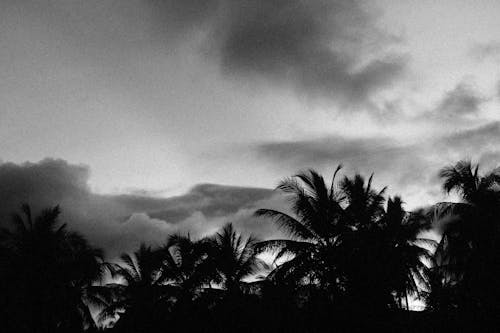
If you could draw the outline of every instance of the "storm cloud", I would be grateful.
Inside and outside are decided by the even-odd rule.
[[[378,92],[393,85],[405,71],[408,59],[404,54],[388,51],[391,46],[400,42],[400,38],[379,28],[376,23],[377,10],[366,2],[347,0],[105,0],[77,0],[73,1],[55,0],[22,0],[4,2],[0,7],[10,20],[23,15],[40,41],[53,40],[50,46],[46,42],[31,46],[45,50],[41,54],[51,54],[54,48],[59,49],[58,56],[65,54],[71,59],[79,59],[80,63],[103,64],[122,72],[130,64],[122,58],[123,50],[128,50],[133,54],[144,49],[164,53],[166,57],[184,44],[194,45],[200,55],[204,55],[228,77],[244,80],[263,79],[271,84],[292,89],[300,95],[314,99],[319,98],[337,102],[345,106],[366,103]],[[10,31],[12,24],[7,22],[4,28],[18,39],[20,31]],[[114,70],[108,75],[116,75]]]
[[[254,76],[282,86],[289,86],[301,95],[325,98],[347,104],[356,104],[368,101],[373,94],[391,85],[404,72],[408,59],[405,55],[386,52],[387,47],[399,42],[398,38],[376,27],[375,9],[360,1],[340,0],[331,1],[321,0],[212,0],[208,1],[192,0],[149,0],[150,5],[155,6],[159,16],[164,15],[164,23],[179,33],[201,27],[206,31],[204,43],[208,54],[220,64],[223,72],[231,76],[247,78]]]
[[[400,55],[380,54],[384,47],[395,40],[376,28],[372,15],[365,10],[358,1],[330,1],[318,0],[306,1],[260,0],[256,1],[241,0],[224,3],[230,10],[230,17],[221,29],[221,58],[224,68],[231,73],[255,74],[276,82],[291,85],[301,93],[316,96],[320,96],[351,103],[366,101],[373,93],[388,86],[403,72],[407,59]],[[368,53],[380,55],[371,59],[367,58]]]
[[[366,102],[375,93],[393,84],[405,71],[408,59],[404,54],[388,52],[387,48],[400,42],[400,38],[376,27],[376,9],[364,2],[348,0],[212,0],[208,1],[192,0],[147,0],[148,4],[156,9],[158,25],[165,24],[178,35],[201,28],[204,32],[203,49],[221,65],[223,73],[236,77],[248,78],[254,76],[282,86],[289,86],[301,95],[325,98],[348,105]],[[183,35],[184,40],[192,37]]]
[[[86,235],[94,245],[104,248],[109,256],[113,257],[124,251],[131,251],[141,242],[157,245],[162,244],[170,233],[176,232],[189,233],[194,237],[201,237],[213,232],[228,222],[233,222],[239,230],[261,236],[272,236],[277,230],[270,224],[252,217],[256,208],[284,205],[282,198],[271,190],[208,184],[198,185],[184,195],[170,198],[162,198],[132,195],[104,195],[93,193],[87,184],[90,173],[89,167],[71,164],[63,160],[46,159],[37,163],[26,163],[22,164],[6,163],[0,164],[0,220],[2,225],[6,226],[11,214],[19,209],[21,203],[29,203],[36,211],[49,206],[60,205],[62,212],[61,221],[67,223],[70,229],[78,231]]]

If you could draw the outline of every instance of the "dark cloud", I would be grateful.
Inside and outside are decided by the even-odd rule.
[[[321,164],[330,163],[336,160],[346,160],[359,162],[365,159],[368,159],[377,153],[390,153],[400,150],[395,143],[387,139],[375,138],[366,139],[362,138],[351,139],[338,136],[332,136],[319,139],[296,141],[270,142],[261,144],[256,147],[258,153],[265,157],[285,163],[291,162],[294,164],[314,163]]]
[[[234,222],[237,228],[244,232],[252,232],[260,236],[271,236],[277,232],[272,225],[253,218],[255,208],[284,205],[282,198],[271,190],[206,184],[196,186],[185,195],[169,198],[162,198],[132,195],[101,195],[93,193],[88,186],[89,167],[70,164],[63,160],[46,159],[40,162],[19,164],[9,163],[0,164],[0,220],[4,226],[13,211],[17,211],[21,203],[26,202],[31,204],[36,211],[45,207],[59,204],[63,211],[62,220],[68,223],[69,227],[86,235],[93,244],[106,249],[109,256],[113,257],[123,251],[131,251],[142,241],[154,244],[162,244],[171,232],[190,232],[194,237],[203,236],[216,230],[226,222]]]
[[[346,138],[338,136],[332,136],[320,139],[312,140],[281,142],[272,142],[260,144],[254,148],[258,155],[273,162],[280,167],[297,170],[308,168],[333,168],[338,164],[343,164],[349,171],[354,170],[366,175],[374,172],[379,180],[390,181],[391,185],[402,186],[415,181],[415,179],[422,176],[427,167],[426,157],[421,152],[423,146],[402,144],[393,139],[376,137],[364,138]]]
[[[443,98],[434,111],[441,116],[453,117],[457,117],[474,114],[477,114],[482,103],[486,101],[485,97],[480,96],[476,90],[472,86],[466,82],[461,82],[453,89],[445,94]]]
[[[443,138],[443,142],[447,145],[458,147],[462,148],[463,147],[469,146],[475,149],[483,146],[483,147],[488,145],[497,146],[500,144],[500,122],[494,122],[471,129],[462,130]]]
[[[500,159],[495,159],[500,153],[500,122],[493,122],[488,124],[470,129],[462,130],[442,138],[435,143],[436,149],[440,150],[442,154],[449,157],[449,159],[469,159],[476,162],[480,162],[484,167],[491,168],[497,167],[500,163]]]
[[[181,43],[201,42],[200,48],[221,66],[225,74],[247,80],[254,77],[261,78],[281,86],[289,86],[301,95],[325,98],[349,105],[368,102],[374,93],[391,85],[404,72],[408,58],[399,54],[392,54],[386,50],[399,39],[377,28],[375,11],[369,4],[355,0],[123,0],[77,0],[73,1],[57,0],[8,0],[0,5],[0,9],[10,18],[23,13],[23,19],[30,24],[34,35],[42,39],[54,39],[53,47],[62,51],[67,50],[69,44],[71,58],[88,61],[92,64],[105,62],[109,67],[121,62],[123,67],[127,65],[119,55],[106,62],[111,54],[123,55],[125,50],[145,50],[158,48],[172,51]]]
[[[435,138],[426,138],[415,144],[404,144],[392,139],[376,137],[362,138],[347,138],[336,136],[326,137],[322,139],[280,142],[269,142],[256,145],[252,149],[260,156],[284,168],[291,167],[297,169],[303,169],[309,167],[321,167],[328,166],[332,167],[340,163],[365,172],[374,172],[378,174],[393,173],[393,178],[399,179],[394,173],[404,170],[428,170],[428,165],[440,167],[447,163],[466,158],[480,160],[482,155],[500,152],[500,122],[494,122],[470,129],[460,130],[454,133]]]
[[[273,83],[292,87],[301,95],[326,98],[347,104],[365,103],[372,94],[392,84],[405,71],[407,60],[406,56],[384,52],[387,47],[400,40],[376,27],[374,10],[359,1],[345,0],[212,0],[208,1],[192,0],[149,0],[149,4],[155,6],[159,16],[164,15],[164,22],[170,26],[174,25],[178,31],[200,27],[205,31],[211,53],[220,63],[225,74],[246,78],[254,76],[266,79]]]
[[[239,210],[243,208],[250,208],[255,202],[266,199],[272,196],[272,191],[268,189],[239,187],[233,186],[225,186],[210,184],[201,184],[192,188],[188,193],[178,197],[169,198],[161,210],[152,211],[148,214],[152,217],[163,219],[173,223],[176,223],[186,218],[196,211],[199,211],[207,217],[218,217],[236,213]]]
[[[368,53],[377,54],[379,50],[370,49],[367,45],[374,42],[386,47],[390,38],[375,27],[372,15],[364,10],[358,1],[334,1],[314,0],[306,1],[260,0],[254,1],[240,0],[225,3],[230,10],[230,19],[222,27],[220,37],[222,63],[227,72],[241,74],[255,74],[280,83],[293,85],[300,93],[330,98],[351,104],[365,101],[375,92],[391,84],[404,70],[407,61],[404,57],[392,55],[381,56],[374,59],[363,59]]]
[[[419,193],[423,191],[431,198],[436,198],[439,191],[440,182],[437,176],[439,170],[443,167],[463,159],[470,159],[475,162],[479,162],[487,169],[497,167],[500,163],[500,122],[494,122],[482,126],[458,131],[438,137],[423,138],[417,143],[402,143],[393,139],[376,137],[360,138],[347,138],[336,136],[332,136],[314,140],[305,140],[261,143],[251,148],[257,156],[270,162],[281,170],[291,172],[312,167],[321,170],[331,171],[338,164],[343,164],[349,173],[353,170],[368,175],[374,171],[378,185],[390,185],[390,190],[396,190],[396,193],[405,194]]]

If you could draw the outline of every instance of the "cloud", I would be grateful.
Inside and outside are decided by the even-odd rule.
[[[259,208],[286,208],[284,198],[279,194],[269,189],[232,186],[226,186],[211,184],[199,184],[191,189],[188,193],[177,197],[168,198],[162,208],[158,210],[150,210],[147,214],[153,218],[161,219],[177,225],[183,230],[202,236],[212,233],[225,223],[230,222],[234,223],[236,227],[251,233],[262,238],[269,238],[276,234],[276,230],[272,224],[256,220],[253,216],[253,212]]]
[[[289,87],[300,95],[336,101],[347,106],[367,102],[379,91],[391,86],[404,73],[408,60],[406,56],[388,51],[400,39],[376,27],[376,10],[366,3],[352,0],[118,0],[20,0],[3,2],[0,7],[8,21],[23,13],[23,20],[30,28],[29,38],[36,37],[32,47],[41,49],[40,55],[50,55],[56,48],[58,57],[68,52],[69,58],[92,64],[104,63],[106,68],[118,66],[121,71],[130,64],[122,56],[127,53],[146,52],[153,50],[167,50],[166,55],[177,49],[182,44],[196,44],[200,50],[221,67],[222,72],[230,77],[247,81],[252,78],[261,78],[274,85]],[[24,29],[10,29],[19,22],[14,21],[4,27],[17,39],[23,37],[19,35]]]
[[[485,168],[494,168],[500,165],[500,160],[493,157],[500,155],[500,122],[492,122],[481,126],[470,129],[462,130],[444,137],[436,142],[436,149],[440,150],[442,154],[447,156],[451,159],[470,159],[476,162],[480,162]]]
[[[493,41],[485,43],[477,43],[471,47],[469,54],[477,61],[482,61],[491,59],[496,60],[500,60],[500,42],[496,41]]]
[[[267,142],[256,146],[257,152],[262,155],[268,157],[277,161],[292,162],[296,164],[306,163],[312,161],[320,164],[329,163],[333,160],[340,159],[340,158],[353,161],[361,161],[376,153],[385,151],[389,153],[394,150],[400,150],[390,140],[381,138],[372,138],[368,139],[360,138],[354,138],[352,139],[339,136],[331,136],[318,139],[276,142]]]
[[[422,126],[438,126],[438,130],[462,129],[470,127],[472,125],[479,125],[483,122],[479,116],[483,105],[489,101],[490,97],[485,96],[479,92],[470,78],[459,81],[452,89],[445,90],[435,104],[429,108],[408,119],[408,121],[416,120],[422,123]]]
[[[488,146],[486,145],[497,146],[500,142],[500,122],[493,122],[477,127],[470,129],[458,131],[442,139],[443,143],[452,147],[458,147],[463,148],[468,146],[474,149],[481,147]]]
[[[158,1],[149,0],[149,4],[160,7],[155,9],[166,23],[177,27],[176,32],[197,27],[204,31],[206,38],[204,43],[209,45],[209,54],[221,65],[223,73],[246,80],[253,77],[262,78],[274,84],[289,86],[300,94],[315,98],[324,98],[349,105],[367,102],[377,92],[393,84],[405,71],[408,59],[405,55],[388,52],[387,48],[401,40],[377,27],[375,10],[359,1],[345,0],[286,0],[212,0],[208,1],[194,0],[176,0]]]
[[[485,169],[496,168],[500,163],[500,122],[493,122],[476,127],[462,130],[436,137],[423,138],[418,142],[401,142],[395,139],[378,137],[356,138],[349,138],[338,136],[331,136],[310,140],[280,141],[259,143],[250,148],[257,157],[269,162],[284,172],[292,173],[309,168],[314,168],[324,172],[330,172],[339,164],[343,164],[347,172],[356,171],[366,176],[374,172],[377,186],[389,185],[390,193],[402,194],[404,199],[409,201],[413,207],[445,199],[440,190],[440,181],[437,176],[440,169],[445,166],[463,159],[470,159],[475,162],[480,162]]]
[[[458,130],[453,133],[437,137],[429,137],[417,143],[405,143],[389,138],[374,137],[362,138],[349,138],[338,136],[330,136],[311,140],[281,141],[260,143],[251,147],[257,155],[280,166],[301,169],[312,167],[334,166],[341,163],[359,170],[366,170],[377,173],[396,172],[398,166],[403,169],[407,169],[403,165],[412,166],[418,169],[432,161],[434,165],[437,159],[444,162],[466,158],[479,160],[484,153],[499,151],[500,141],[500,122],[492,122],[476,127],[463,130]]]
[[[378,179],[391,179],[391,185],[406,184],[410,174],[416,175],[421,173],[422,166],[426,164],[425,158],[420,153],[421,147],[414,145],[402,144],[392,139],[376,137],[364,138],[347,138],[339,136],[331,136],[318,139],[281,142],[271,142],[260,144],[254,147],[257,155],[284,167],[290,166],[296,170],[312,167],[333,169],[338,164],[343,164],[347,170],[354,170],[366,174],[375,173]]]
[[[104,248],[110,257],[116,257],[120,252],[134,250],[141,241],[158,245],[163,244],[169,234],[175,232],[191,233],[195,237],[204,236],[216,230],[226,222],[234,222],[237,228],[243,232],[252,232],[260,236],[271,236],[277,233],[272,224],[256,220],[252,215],[255,208],[284,205],[282,198],[271,190],[208,184],[198,185],[184,195],[170,198],[162,198],[124,194],[120,195],[101,195],[92,192],[87,183],[90,173],[88,166],[70,164],[64,160],[46,159],[36,163],[26,163],[22,164],[6,163],[0,164],[0,197],[2,201],[0,208],[0,220],[4,227],[13,212],[18,210],[21,203],[28,202],[37,211],[45,207],[60,204],[62,211],[61,221],[68,223],[69,228],[83,233],[94,245]]]
[[[272,195],[272,191],[268,189],[216,185],[212,184],[199,184],[194,187],[187,193],[178,197],[169,198],[161,210],[155,211],[150,211],[150,216],[164,219],[175,223],[187,217],[195,211],[199,211],[208,217],[212,217],[223,216],[236,213],[240,208],[248,208],[248,205],[263,199],[268,198]]]
[[[479,112],[481,104],[486,101],[486,98],[480,96],[476,90],[472,86],[466,82],[460,82],[455,88],[445,93],[445,95],[436,108],[434,112],[439,113],[440,116],[451,117],[458,117],[477,114]]]
[[[227,72],[234,74],[257,75],[281,84],[290,85],[302,94],[331,99],[351,104],[362,103],[369,99],[372,94],[392,84],[404,71],[407,59],[400,55],[379,54],[383,48],[395,40],[376,28],[373,15],[364,10],[358,1],[330,1],[318,0],[302,1],[260,0],[254,1],[240,0],[226,3],[231,17],[218,29],[221,48],[220,52],[223,66]],[[367,54],[377,54],[374,58],[367,58]],[[378,43],[378,48],[372,48]]]

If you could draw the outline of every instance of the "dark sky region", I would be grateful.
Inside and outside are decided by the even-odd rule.
[[[280,179],[313,166],[329,177],[339,163],[345,164],[345,174],[375,172],[375,186],[389,186],[389,195],[401,194],[410,209],[445,199],[437,179],[438,169],[465,157],[481,163],[484,169],[495,167],[500,159],[500,3],[495,0],[445,0],[441,1],[383,0],[367,1],[335,0],[0,0],[0,213],[2,221],[24,201],[43,206],[61,203],[64,220],[113,255],[134,248],[140,242],[162,243],[169,232],[181,231],[200,236],[211,233],[227,221],[234,221],[239,228],[270,238],[278,232],[270,225],[250,217],[255,207],[287,208],[284,199],[271,190]]]

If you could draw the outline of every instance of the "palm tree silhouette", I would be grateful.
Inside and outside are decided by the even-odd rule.
[[[385,210],[383,205],[385,201],[384,194],[386,188],[376,192],[371,186],[373,177],[372,174],[366,184],[362,176],[356,174],[353,179],[346,178],[342,181],[341,186],[347,202],[346,211],[353,227],[346,235],[343,246],[345,255],[348,261],[344,265],[347,277],[348,288],[358,303],[363,303],[366,307],[378,310],[395,306],[393,297],[394,293],[401,309],[402,298],[406,301],[406,308],[409,309],[408,295],[420,297],[421,292],[428,282],[428,268],[424,261],[431,261],[431,249],[436,245],[433,240],[421,237],[421,232],[431,227],[427,217],[421,212],[406,212],[403,208],[403,202],[400,197],[389,198]]]
[[[387,255],[391,254],[389,243],[384,241],[384,231],[380,222],[384,215],[385,192],[387,188],[377,191],[372,187],[373,173],[366,182],[362,175],[356,174],[353,178],[344,177],[339,186],[344,199],[345,224],[349,226],[348,232],[344,232],[342,246],[340,248],[341,256],[340,266],[345,277],[346,290],[350,304],[364,311],[383,310],[389,306],[393,306],[394,301],[391,294],[392,288],[386,264]]]
[[[469,161],[460,161],[454,165],[443,168],[439,174],[443,181],[443,189],[447,192],[456,191],[460,196],[462,202],[449,204],[454,217],[453,221],[444,226],[443,236],[436,252],[437,264],[446,269],[441,269],[443,273],[455,279],[455,283],[464,285],[464,289],[470,292],[468,302],[486,310],[498,309],[497,300],[500,295],[500,288],[496,287],[496,276],[500,273],[499,236],[500,191],[498,187],[500,183],[500,169],[496,169],[485,175],[479,175],[479,165],[474,165]]]
[[[209,319],[209,313],[220,294],[217,290],[212,288],[212,283],[220,284],[222,282],[216,268],[215,258],[211,255],[212,245],[208,239],[194,240],[189,235],[173,234],[168,237],[165,245],[161,248],[162,260],[162,267],[160,273],[160,280],[163,285],[168,287],[169,292],[163,306],[169,315],[166,326],[175,329],[181,329],[185,331],[196,331],[200,329],[202,323],[206,324]],[[197,318],[197,320],[186,321],[185,318]]]
[[[281,230],[287,232],[291,239],[280,239],[263,241],[257,245],[260,251],[268,250],[276,251],[275,263],[282,259],[290,259],[281,264],[270,274],[270,278],[278,280],[288,284],[317,284],[323,289],[334,293],[342,288],[343,276],[339,268],[340,254],[337,250],[342,242],[342,235],[351,229],[346,222],[346,213],[342,205],[345,199],[342,193],[336,191],[335,184],[335,179],[341,165],[335,171],[331,184],[327,185],[323,177],[314,170],[298,174],[291,178],[287,178],[278,185],[277,189],[290,196],[292,215],[271,209],[259,209],[255,212],[256,216],[272,218]]]
[[[349,219],[349,224],[357,230],[364,228],[369,228],[377,222],[384,213],[383,205],[385,201],[384,194],[386,187],[377,192],[372,187],[373,173],[369,178],[368,182],[365,185],[365,180],[361,175],[357,174],[352,178],[344,177],[340,184],[340,188],[347,202],[347,206],[345,210]]]
[[[102,251],[91,247],[84,237],[75,232],[67,230],[66,224],[59,224],[60,210],[58,206],[44,209],[37,217],[33,217],[30,206],[24,203],[21,208],[21,214],[17,213],[13,215],[11,228],[1,229],[1,241],[9,253],[11,266],[7,267],[8,275],[14,279],[9,281],[16,290],[10,311],[10,318],[17,331],[48,332],[58,332],[94,328],[95,324],[89,309],[89,305],[103,305],[93,283],[101,280],[105,270]]]
[[[421,260],[429,255],[428,251],[417,243],[433,244],[431,240],[420,239],[419,233],[429,225],[420,214],[404,212],[401,199],[397,197],[388,201],[387,210],[384,209],[384,189],[377,191],[372,187],[373,174],[366,182],[362,176],[356,175],[352,178],[344,177],[337,186],[335,179],[340,167],[335,172],[331,183],[327,185],[322,176],[313,170],[282,181],[277,188],[291,195],[291,206],[295,217],[289,214],[269,209],[256,210],[256,216],[271,217],[283,229],[288,232],[292,239],[269,240],[257,244],[260,249],[277,251],[276,260],[289,256],[289,260],[280,265],[270,274],[270,278],[300,284],[313,284],[332,295],[349,297],[351,303],[357,307],[376,308],[382,309],[394,304],[393,294],[396,293],[398,300],[419,293],[426,280],[427,267]]]
[[[386,268],[390,273],[390,279],[393,283],[392,288],[396,293],[399,300],[404,298],[406,302],[406,308],[409,309],[408,296],[423,297],[422,290],[428,286],[429,282],[429,267],[425,262],[431,263],[432,259],[432,251],[437,246],[435,241],[421,236],[422,231],[430,229],[431,225],[429,218],[421,211],[413,212],[406,212],[403,207],[403,202],[399,196],[388,200],[385,214],[381,221],[381,225],[383,236],[383,242],[387,245]]]
[[[209,256],[210,248],[210,243],[205,239],[193,241],[189,235],[174,234],[169,236],[166,243],[161,249],[162,257],[162,267],[160,273],[160,279],[162,283],[175,287],[185,300],[191,300],[199,295],[202,287],[210,284],[212,281],[217,280],[217,276],[213,259]]]
[[[267,268],[267,264],[263,260],[258,257],[259,252],[255,249],[260,240],[252,236],[244,237],[236,231],[231,223],[227,223],[218,233],[208,239],[211,246],[210,254],[214,259],[221,287],[229,293],[242,293],[248,284],[244,280],[255,275],[260,271]]]
[[[99,316],[101,322],[116,318],[118,314],[120,318],[117,324],[122,330],[126,328],[131,331],[147,331],[154,310],[165,292],[160,283],[160,273],[162,258],[158,250],[154,250],[150,247],[142,243],[139,247],[132,255],[124,253],[120,256],[122,263],[110,265],[111,276],[119,281],[107,284],[106,287],[110,289],[110,298],[108,306],[102,310]]]

